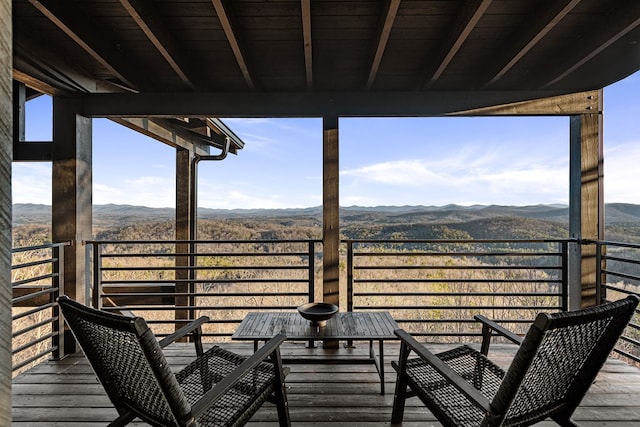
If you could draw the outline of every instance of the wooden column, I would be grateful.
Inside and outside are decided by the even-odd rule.
[[[339,153],[338,116],[323,117],[323,301],[339,305],[339,239],[340,235],[339,226]]]
[[[0,0],[0,425],[5,426],[11,425],[11,379],[12,375],[11,334],[12,315],[11,304],[11,249],[12,245],[11,228],[12,216],[11,184],[12,138],[12,49],[12,4],[10,0]]]
[[[340,301],[339,242],[339,157],[338,116],[324,116],[323,121],[323,301],[338,305]],[[335,340],[327,340],[323,342],[323,348],[338,348],[339,342]]]
[[[92,123],[90,118],[80,116],[77,101],[71,98],[53,97],[52,200],[52,242],[70,241],[72,245],[65,247],[64,258],[64,268],[65,274],[64,293],[71,298],[84,303],[89,302],[85,289],[86,283],[86,257],[84,241],[91,239],[92,235]],[[65,337],[65,354],[75,350],[75,343],[70,335]]]
[[[177,147],[176,152],[176,231],[175,236],[176,240],[190,240],[195,238],[193,234],[195,230],[191,214],[192,205],[195,205],[192,200],[192,161],[194,157],[193,151],[183,148]],[[168,301],[167,304],[173,304],[177,307],[190,305],[190,301],[189,297],[175,297],[175,301]],[[185,267],[190,265],[190,257],[186,256],[176,257],[176,267]],[[188,270],[182,270],[178,269],[175,276],[177,280],[187,280],[191,277]],[[176,252],[181,253],[188,253],[191,249],[189,244],[181,243],[176,245]],[[185,293],[190,291],[190,286],[184,283],[180,284],[176,282],[175,291],[181,293]],[[189,312],[186,310],[176,310],[175,315],[176,320],[189,318]],[[185,324],[176,323],[176,329]]]
[[[592,113],[571,116],[570,123],[570,237],[580,239],[604,239],[603,161],[602,108]],[[575,272],[581,280],[573,280],[576,289],[573,290],[571,309],[596,305],[596,284],[595,245],[582,245],[577,248],[578,253],[579,271]]]

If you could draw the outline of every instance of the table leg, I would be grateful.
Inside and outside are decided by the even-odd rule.
[[[384,342],[383,340],[379,340],[379,357],[380,371],[379,371],[381,383],[381,394],[384,395],[385,393],[385,385],[384,364]]]
[[[373,345],[373,340],[369,340],[369,356],[376,368],[378,374],[380,378],[381,390],[381,394],[384,395],[385,393],[384,364],[384,341],[379,339],[379,361],[376,355]]]

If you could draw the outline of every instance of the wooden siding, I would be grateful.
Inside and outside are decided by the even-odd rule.
[[[11,3],[7,0],[0,0],[0,190],[0,337],[0,425],[8,425],[8,410],[10,406],[11,383],[10,379],[11,365],[11,242],[11,214],[12,210],[11,191],[12,127],[12,93],[13,89],[11,77],[12,55],[12,36]]]
[[[349,425],[362,427],[377,426],[389,426],[395,381],[395,372],[388,363],[385,377],[387,394],[381,395],[374,365],[291,364],[287,387],[292,425],[321,427]],[[13,427],[103,426],[113,419],[115,412],[82,355],[75,355],[61,361],[44,363],[14,379],[13,394]],[[640,389],[640,369],[628,365],[618,360],[609,360],[573,418],[582,426],[640,426],[640,403],[636,397]],[[337,352],[340,358],[361,357],[367,352],[368,344],[360,341],[354,350],[349,350],[340,346],[339,350],[306,349],[303,343],[286,343],[281,350],[286,357],[316,357],[321,360]],[[440,425],[416,398],[408,400],[403,426]],[[192,347],[185,344],[176,344],[166,350],[170,364],[176,369],[185,364],[193,353]],[[275,408],[267,403],[248,425],[277,425]],[[507,366],[513,354],[514,346],[499,343],[491,348],[490,355],[502,365]],[[228,343],[224,346],[242,354],[250,354],[253,345],[245,343]],[[398,358],[399,345],[388,344],[385,352],[387,362]],[[445,345],[431,346],[436,351],[445,350]],[[554,422],[543,422],[540,426],[554,426]]]

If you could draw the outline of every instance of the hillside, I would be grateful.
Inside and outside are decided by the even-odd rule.
[[[568,238],[568,207],[555,205],[509,206],[469,206],[448,205],[444,206],[413,206],[341,207],[341,230],[344,238],[384,239],[388,238],[409,239],[479,239],[494,238],[511,239]],[[199,239],[293,239],[322,238],[322,208],[314,207],[302,209],[241,209],[235,210],[199,209]],[[94,237],[98,239],[173,239],[175,211],[171,208],[151,208],[138,206],[109,204],[93,206]],[[50,238],[51,207],[46,205],[16,204],[13,211],[14,241],[30,244]],[[607,240],[640,241],[640,205],[624,204],[607,204],[605,213]]]

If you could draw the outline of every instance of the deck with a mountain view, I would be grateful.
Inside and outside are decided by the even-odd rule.
[[[287,378],[287,388],[292,426],[345,426],[369,427],[389,425],[395,380],[395,373],[390,365],[391,360],[397,359],[399,346],[390,344],[385,347],[388,366],[386,377],[387,395],[380,395],[379,381],[374,365],[290,364],[291,372]],[[13,380],[13,427],[35,427],[104,426],[114,418],[116,413],[82,355],[76,355],[61,361],[44,363]],[[640,370],[618,360],[609,360],[575,414],[574,419],[580,426],[618,426],[623,427],[640,426],[640,402],[637,397],[640,392]],[[407,401],[404,426],[419,426],[440,425],[416,398]],[[177,343],[166,351],[171,364],[176,369],[186,362],[183,354],[193,354],[192,347]],[[265,404],[248,425],[278,425],[274,406]],[[500,344],[492,346],[490,356],[506,367],[514,350],[513,346]],[[287,357],[306,356],[311,351],[322,354],[324,350],[307,350],[302,343],[283,345],[283,355]],[[339,349],[340,357],[362,357],[368,346],[362,342],[355,350]],[[230,343],[226,345],[235,351],[248,354],[253,350],[251,344]],[[446,349],[443,345],[433,345],[432,350]],[[549,421],[538,425],[551,426],[556,424]]]
[[[358,277],[345,297],[356,299],[356,309],[389,308],[390,300],[402,305],[404,313],[394,316],[406,329],[414,325],[406,311],[418,311],[415,291],[409,289],[370,293],[366,277],[374,277],[375,281],[397,281],[406,273],[405,283],[419,283],[421,293],[439,292],[441,309],[458,313],[452,319],[470,319],[478,309],[475,299],[482,295],[492,297],[492,309],[503,310],[522,320],[524,310],[531,305],[526,299],[516,303],[519,293],[543,292],[534,305],[535,311],[561,309],[567,302],[567,290],[559,285],[568,267],[565,254],[568,241],[522,241],[524,251],[541,259],[553,258],[557,268],[547,272],[550,264],[545,261],[539,266],[521,262],[515,242],[496,241],[470,251],[471,240],[464,240],[457,234],[457,240],[448,242],[422,241],[423,245],[439,244],[436,252],[421,250],[411,255],[411,266],[419,265],[426,270],[414,277],[411,269],[402,268],[410,262],[394,253],[401,244],[416,245],[410,240],[388,241],[390,246],[375,252],[386,260],[377,264],[366,247],[354,250],[355,240],[343,241],[347,257],[344,282]],[[287,383],[293,425],[314,427],[352,425],[365,427],[390,425],[395,374],[389,363],[398,357],[398,346],[390,343],[385,348],[387,394],[381,397],[378,376],[373,365],[291,364]],[[44,362],[13,380],[13,419],[16,426],[52,427],[105,425],[115,417],[115,412],[83,357],[77,354],[58,362]],[[344,235],[362,230],[382,238],[387,233],[416,230],[411,224],[420,224],[419,232],[424,236],[426,218],[431,218],[434,231],[466,232],[473,238],[480,239],[485,236],[473,234],[487,226],[502,227],[500,235],[543,231],[542,224],[566,234],[566,226],[552,218],[564,218],[561,207],[531,207],[515,208],[495,207],[403,210],[377,209],[348,210],[344,218]],[[199,244],[203,254],[224,253],[229,264],[258,275],[257,265],[269,274],[273,266],[283,267],[282,251],[264,249],[265,241],[254,247],[255,240],[265,237],[260,232],[269,232],[270,244],[292,246],[292,242],[285,240],[298,231],[321,230],[317,217],[291,211],[281,216],[246,216],[238,221],[202,220],[199,224],[207,238],[221,238],[204,232],[208,230],[224,233],[230,239],[234,231],[251,230],[246,249],[237,250],[238,241],[215,242],[232,248],[204,248],[212,242]],[[136,212],[112,206],[96,215],[96,230],[113,230],[114,235],[103,234],[100,239],[112,237],[144,239],[136,244],[128,242],[125,249],[112,249],[119,260],[137,259],[121,268],[129,281],[140,271],[150,275],[143,280],[151,282],[172,281],[151,275],[175,270],[176,242],[170,241],[173,225],[147,227],[164,214],[147,217],[127,228],[125,219]],[[575,420],[582,426],[640,426],[640,370],[619,360],[610,360],[575,414]],[[305,300],[313,296],[313,271],[322,271],[315,251],[319,243],[307,237],[298,243],[311,252],[306,256],[300,256],[301,249],[288,248],[307,276],[287,276],[283,281],[301,283],[297,298]],[[614,232],[625,235],[627,241],[640,234],[639,207],[632,205],[609,206],[608,224],[614,224]],[[405,426],[438,425],[432,415],[416,400],[408,403]],[[215,299],[227,297],[221,290],[203,288],[199,308],[217,311],[246,302],[222,303]],[[158,265],[150,255],[139,260],[138,252],[148,251],[148,238],[158,238],[163,249],[156,251],[170,260]],[[184,365],[192,349],[178,345],[168,351],[170,363],[176,368]],[[276,424],[275,408],[263,407],[251,424]],[[519,280],[526,288],[511,286],[501,275],[504,268],[525,271]],[[491,353],[506,366],[513,352],[513,347],[498,344]],[[431,326],[445,327],[440,318],[421,318],[422,335],[434,335]],[[636,273],[640,260],[629,252],[629,261],[619,267],[630,279]],[[289,357],[308,355],[304,345],[286,343],[282,352]],[[209,339],[216,340],[214,333],[233,333],[234,323],[225,319],[215,319],[210,326],[228,325],[229,331],[210,331]],[[352,351],[340,347],[339,357],[361,356],[369,347],[364,343]],[[109,280],[107,268],[99,286],[122,290],[117,278]],[[620,253],[621,246],[603,242],[596,250],[607,254]],[[145,317],[155,315],[152,289],[147,306],[138,307]],[[239,352],[249,354],[252,350],[251,344],[235,343],[224,344]],[[433,282],[437,287],[443,282],[460,283],[462,288],[428,290]],[[456,256],[456,245],[462,245],[462,252],[450,266],[439,255]],[[96,271],[105,265],[99,259],[110,251],[94,250]],[[126,228],[127,233],[141,233],[150,230],[167,234],[160,236],[117,234]],[[483,271],[482,281],[492,285],[489,290],[479,290],[475,277]],[[442,334],[459,333],[464,323],[457,321]],[[463,331],[467,337],[453,335],[448,342],[468,339],[474,331]],[[538,268],[545,279],[531,280],[528,275]],[[497,260],[515,254],[515,265]],[[505,286],[503,300],[495,296],[499,286]],[[208,265],[203,263],[199,278],[207,277]],[[24,236],[30,236],[29,222],[24,222]],[[248,261],[248,254],[260,258],[260,263]],[[267,262],[263,253],[269,253],[276,258]],[[501,265],[500,269],[487,266],[489,262]],[[431,346],[436,351],[445,347],[441,344]],[[532,253],[531,244],[542,245]],[[320,352],[318,358],[335,356]],[[163,322],[172,324],[174,319],[170,316]],[[287,305],[300,304],[299,300],[291,300]],[[248,227],[265,220],[261,227]],[[241,261],[231,260],[232,251]],[[99,248],[100,242],[87,242]],[[391,276],[380,276],[387,269]],[[231,282],[226,287],[236,292]],[[262,301],[252,309],[262,308]],[[445,298],[441,293],[454,293]],[[291,292],[290,285],[282,293]],[[474,288],[475,296],[467,295]],[[169,306],[169,312],[179,308]],[[20,233],[21,225],[13,233]]]

